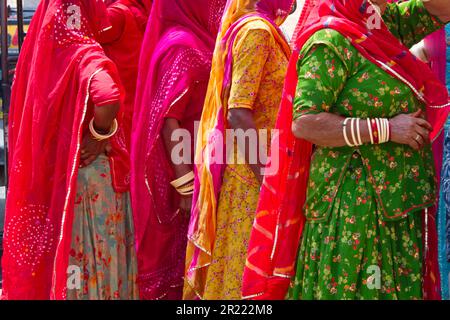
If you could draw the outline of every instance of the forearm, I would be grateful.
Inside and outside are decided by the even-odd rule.
[[[175,153],[175,148],[179,146],[180,141],[174,141],[173,137],[173,133],[177,130],[182,129],[179,124],[178,120],[174,118],[167,118],[164,123],[162,131],[162,136],[166,150],[167,154],[171,160],[171,164],[173,169],[174,169],[176,178],[179,178],[183,176],[192,171],[192,164],[181,161],[173,161],[172,157]],[[183,150],[190,150],[190,146],[185,145]],[[191,160],[192,155],[188,155]],[[191,143],[191,141],[185,143]]]
[[[327,147],[339,147],[346,146],[347,144],[344,137],[343,130],[343,125],[345,117],[331,113],[324,112],[317,114],[310,114],[304,115],[295,121],[293,122],[292,129],[293,134],[298,138],[304,139],[316,145]],[[360,119],[359,124],[359,130],[362,142],[365,143],[371,143],[370,135],[366,119]],[[352,141],[351,130],[347,128],[347,136],[351,142]],[[348,122],[346,127],[350,126],[350,122]]]
[[[100,132],[109,132],[113,124],[114,119],[116,118],[120,107],[119,103],[115,103],[115,104],[99,106],[95,106],[94,111],[94,128]]]
[[[425,8],[427,9],[429,13],[437,17],[442,21],[446,23],[450,22],[450,0],[422,0],[424,3]]]
[[[236,132],[236,130],[241,130],[244,132],[253,132],[256,139],[256,147],[251,143],[245,143],[244,150],[241,150],[242,146],[238,146],[240,152],[244,154],[246,163],[248,164],[258,180],[262,182],[264,163],[263,159],[258,158],[265,152],[260,152],[261,144],[258,130],[254,121],[253,115],[251,110],[246,109],[242,108],[237,108],[229,110],[227,119],[228,121],[228,126]],[[256,155],[252,155],[251,153],[256,151]],[[249,161],[256,157],[256,161]]]

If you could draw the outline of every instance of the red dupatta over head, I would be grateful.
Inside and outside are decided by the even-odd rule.
[[[3,265],[3,299],[65,299],[68,255],[71,239],[74,199],[79,161],[80,144],[89,98],[89,86],[92,78],[100,69],[108,70],[111,76],[117,80],[117,72],[111,61],[106,57],[94,38],[109,26],[103,1],[91,0],[42,0],[32,21],[19,58],[12,90],[9,135],[9,186],[6,205]]]
[[[211,68],[211,60],[220,20],[226,0],[154,0],[152,9],[145,36],[140,60],[132,135],[132,195],[139,268],[139,285],[142,299],[158,299],[166,296],[172,286],[182,286],[184,271],[184,253],[186,245],[186,226],[179,211],[179,196],[175,189],[170,185],[172,168],[170,159],[167,155],[161,134],[164,119],[171,106],[195,86],[196,82],[208,81]]]
[[[131,127],[134,110],[135,96],[139,63],[139,59],[145,31],[152,4],[152,0],[117,0],[108,4],[108,14],[114,27],[106,33],[105,31],[99,41],[102,45],[107,55],[116,65],[120,75],[125,92],[122,111],[123,111],[123,117],[122,128],[124,132],[126,147],[130,151],[131,141]]]
[[[303,214],[312,149],[312,144],[304,140],[295,139],[291,131],[293,107],[293,100],[298,79],[296,69],[301,49],[308,39],[317,31],[326,28],[334,29],[349,39],[358,51],[366,58],[393,76],[407,84],[418,98],[426,104],[428,121],[433,125],[432,140],[436,137],[442,129],[447,117],[449,107],[447,90],[431,71],[427,65],[417,60],[401,42],[391,34],[384,23],[377,29],[368,29],[368,22],[373,16],[375,11],[370,2],[366,0],[306,0],[293,40],[294,51],[290,62],[281,105],[276,127],[279,131],[279,150],[271,150],[278,153],[278,164],[271,165],[280,168],[276,174],[265,177],[249,246],[248,255],[243,282],[243,296],[248,299],[284,299],[291,278],[295,273],[295,266],[298,247],[305,219]]]

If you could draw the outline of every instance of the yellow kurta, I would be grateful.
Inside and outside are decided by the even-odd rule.
[[[211,264],[208,270],[204,299],[241,299],[241,282],[247,254],[248,243],[259,197],[259,182],[247,164],[231,164],[226,166],[218,205],[217,218],[217,231]],[[232,84],[227,108],[246,108],[252,110],[257,129],[271,129],[275,126],[288,62],[288,58],[265,24],[259,21],[249,23],[239,31],[233,49],[233,59]]]

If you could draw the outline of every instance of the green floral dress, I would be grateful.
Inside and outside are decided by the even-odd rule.
[[[390,142],[383,145],[331,148],[317,146],[312,159],[305,211],[307,220],[298,257],[297,272],[289,294],[289,299],[422,299],[422,219],[419,212],[435,203],[435,179],[431,146],[417,152],[407,146]],[[388,74],[362,56],[343,35],[331,29],[326,29],[316,32],[303,48],[298,66],[299,83],[294,104],[294,119],[306,114],[325,112],[332,112],[346,117],[371,118],[377,117],[391,118],[401,113],[410,113],[425,107],[414,95],[408,86]],[[427,35],[442,27],[442,23],[430,15],[419,0],[413,0],[400,4],[390,4],[383,17],[391,32],[410,47]]]

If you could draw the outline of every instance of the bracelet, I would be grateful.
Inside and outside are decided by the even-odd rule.
[[[346,118],[343,123],[343,133],[344,139],[346,143],[349,147],[354,147],[354,145],[350,143],[350,142],[347,135],[346,128],[347,123],[350,119],[351,118]]]
[[[374,140],[372,131],[371,120],[370,118],[367,118],[367,125],[370,138],[371,143],[372,145],[374,144]]]
[[[357,135],[358,140],[358,144],[359,146],[363,145],[362,138],[361,140],[360,124],[360,120],[359,117],[356,121]]]
[[[372,134],[374,139],[374,143],[372,144],[378,144],[379,140],[379,136],[378,129],[376,123],[376,119],[372,119],[371,122]]]
[[[373,119],[367,119],[367,125],[369,132],[370,140],[372,144],[382,144],[387,142],[390,141],[390,134],[391,136],[390,127],[390,123],[388,119],[384,118],[375,118]]]
[[[351,134],[354,145],[355,146],[359,145],[358,144],[358,143],[356,139],[354,125],[354,121],[355,123],[356,118],[351,118]]]
[[[118,130],[118,123],[116,119],[114,119],[112,126],[109,133],[105,135],[99,133],[95,130],[94,125],[94,119],[93,117],[89,124],[89,129],[91,134],[94,138],[94,139],[98,141],[102,141],[110,138],[116,134]]]
[[[186,185],[194,180],[195,176],[193,171],[190,171],[190,172],[179,178],[170,182],[171,185],[176,189],[177,189]]]
[[[176,190],[180,193],[190,192],[194,190],[194,183],[192,182],[187,185],[182,187],[177,188]]]

